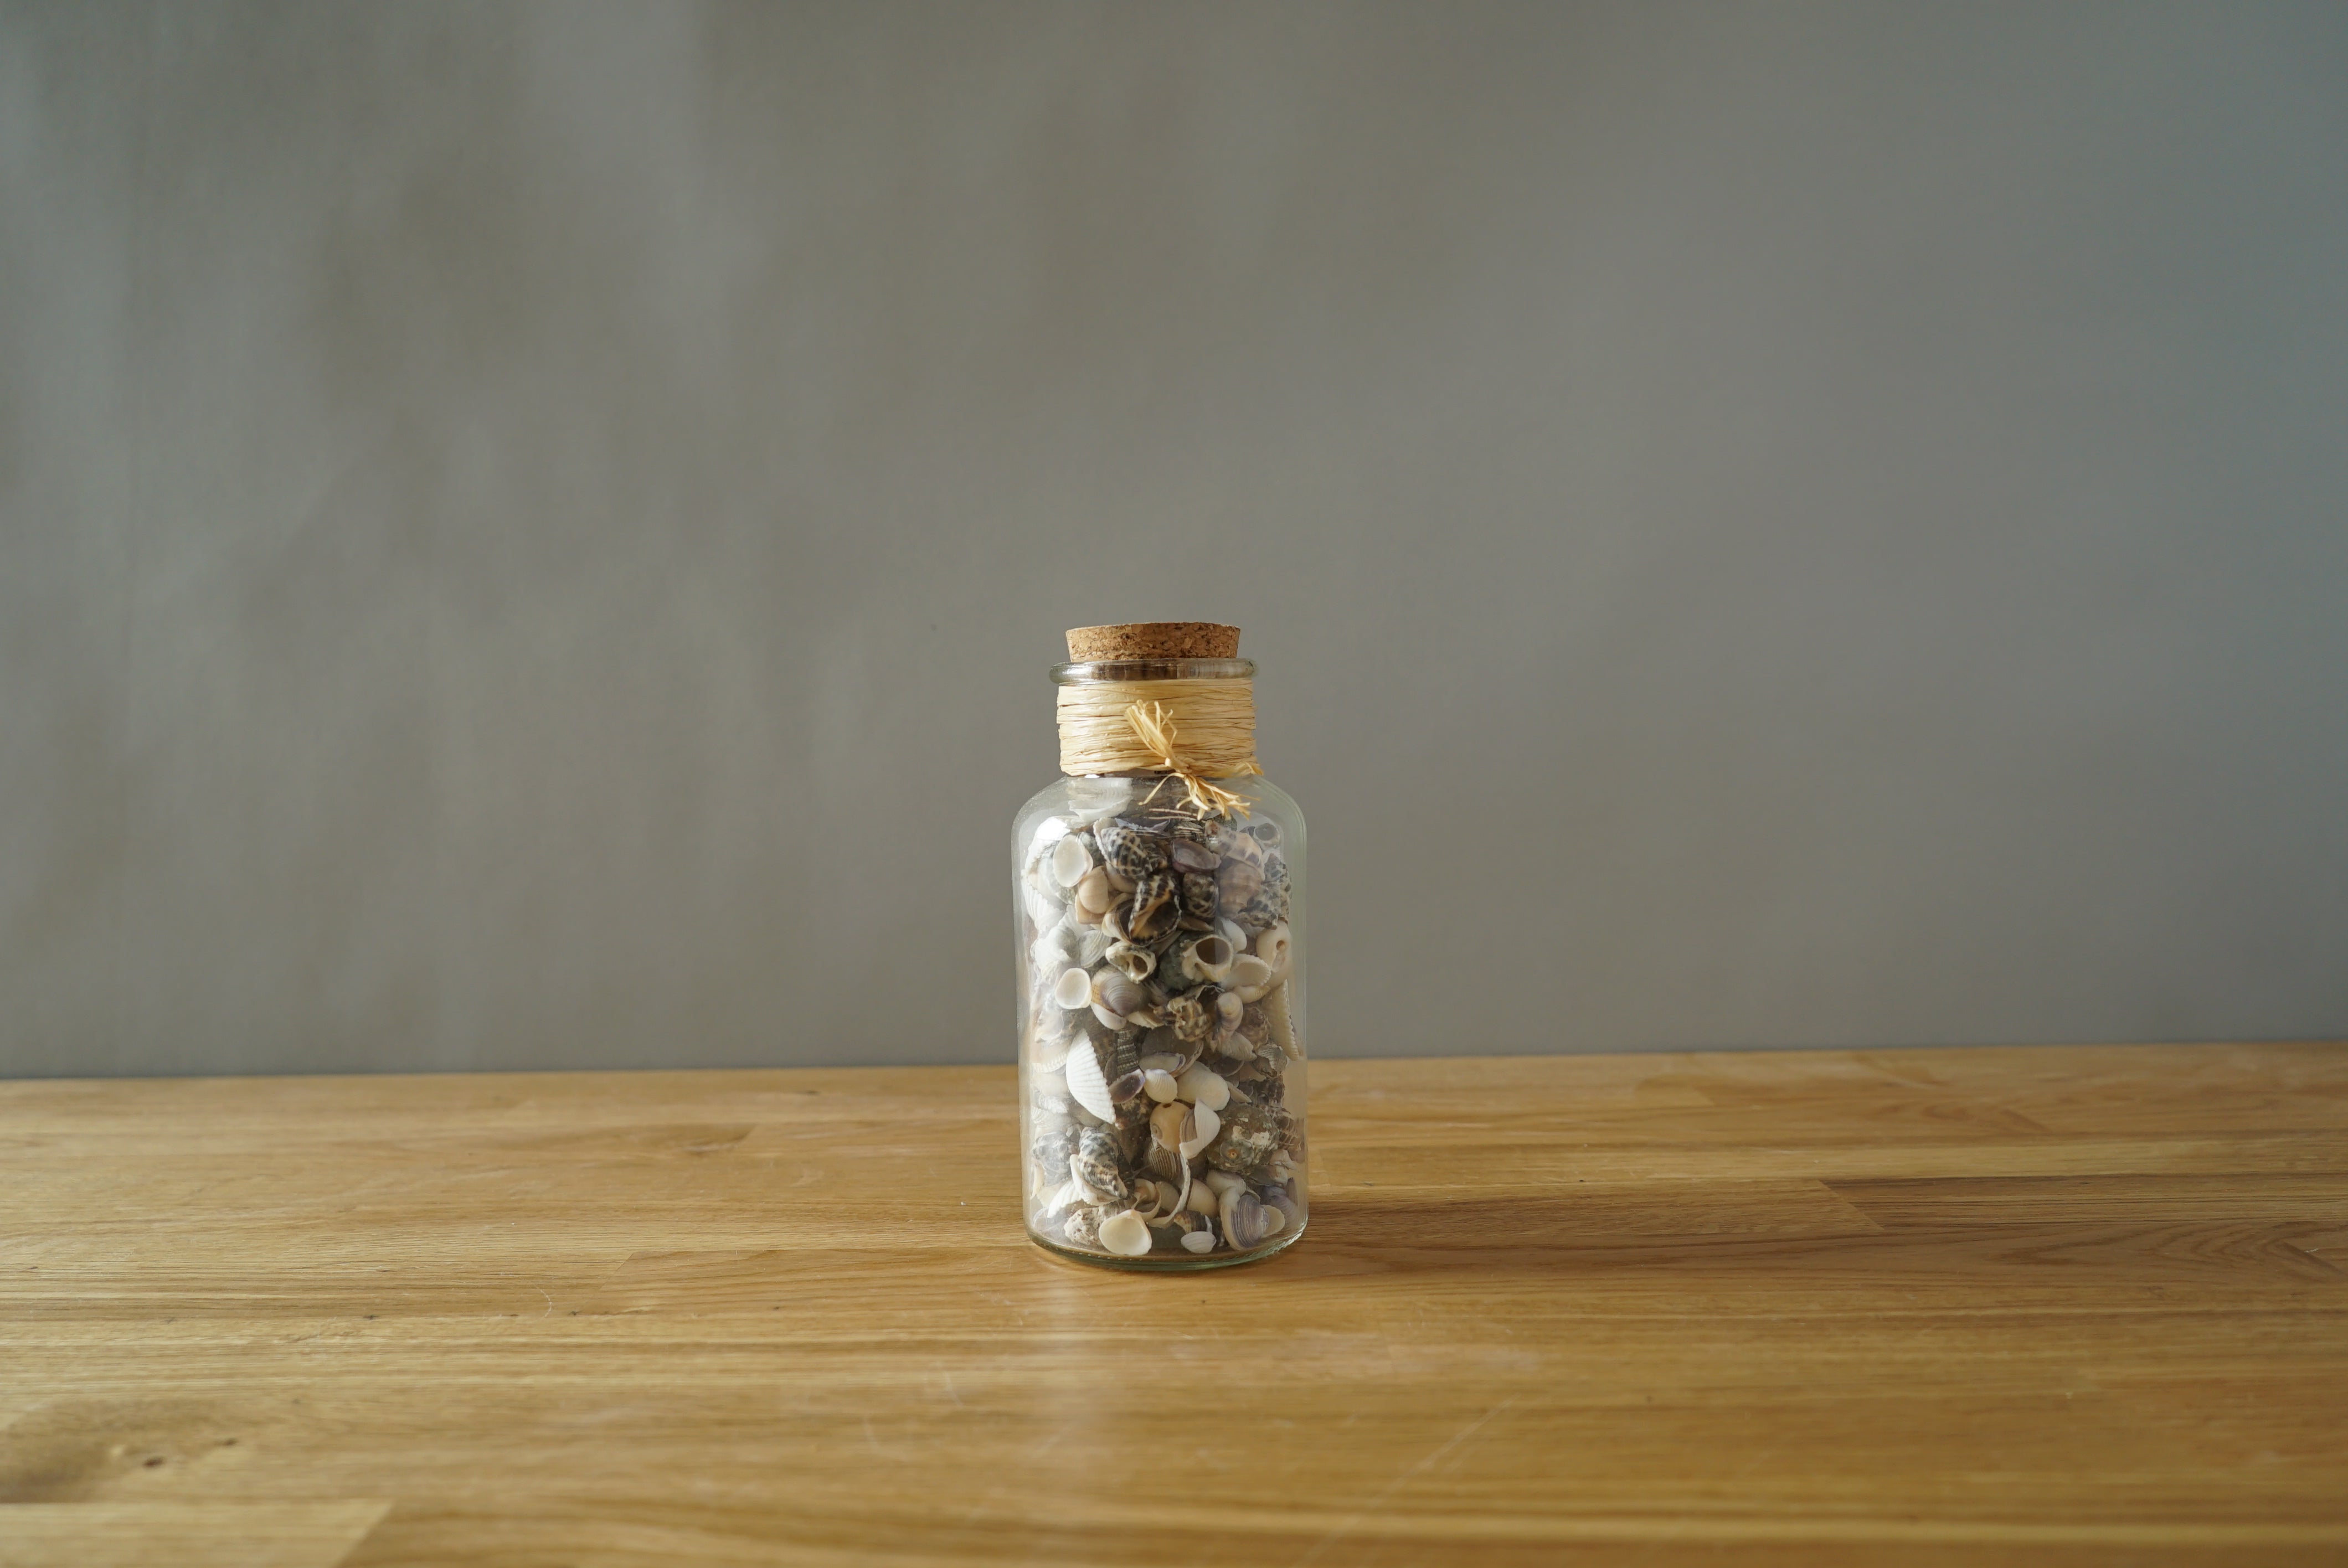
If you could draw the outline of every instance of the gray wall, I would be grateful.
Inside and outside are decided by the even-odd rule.
[[[2348,9],[2338,5],[98,5],[0,6],[0,1071],[54,1073],[1007,1060],[1007,819],[1054,765],[1047,666],[1065,625],[1159,616],[1236,620],[1262,667],[1262,758],[1313,817],[1316,1044],[1328,1054],[2348,1034]]]

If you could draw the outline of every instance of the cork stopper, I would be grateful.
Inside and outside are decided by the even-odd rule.
[[[1196,622],[1124,623],[1074,629],[1066,633],[1070,658],[1078,662],[1132,660],[1197,659],[1236,659],[1241,630],[1234,626]]]

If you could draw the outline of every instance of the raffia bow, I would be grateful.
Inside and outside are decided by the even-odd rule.
[[[1208,778],[1179,753],[1177,724],[1164,702],[1136,701],[1123,711],[1138,740],[1171,775],[1181,780],[1187,790],[1187,803],[1201,818],[1209,815],[1230,815],[1244,812],[1245,798]],[[1250,760],[1238,765],[1236,772],[1261,775],[1261,767]]]

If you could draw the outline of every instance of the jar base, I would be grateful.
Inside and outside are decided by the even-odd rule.
[[[1203,1255],[1153,1252],[1131,1257],[1080,1250],[1042,1238],[1030,1230],[1027,1238],[1041,1249],[1059,1258],[1096,1267],[1129,1272],[1152,1273],[1185,1273],[1244,1266],[1269,1258],[1300,1239],[1309,1226],[1308,1221],[1254,1249],[1240,1254],[1220,1251]]]

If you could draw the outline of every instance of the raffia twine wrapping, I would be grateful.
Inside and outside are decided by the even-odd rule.
[[[1254,717],[1251,682],[1246,680],[1174,680],[1084,682],[1058,688],[1057,706],[1062,772],[1071,775],[1164,773],[1183,781],[1189,806],[1201,815],[1229,815],[1244,807],[1244,798],[1213,782],[1218,779],[1262,774],[1253,755]]]

